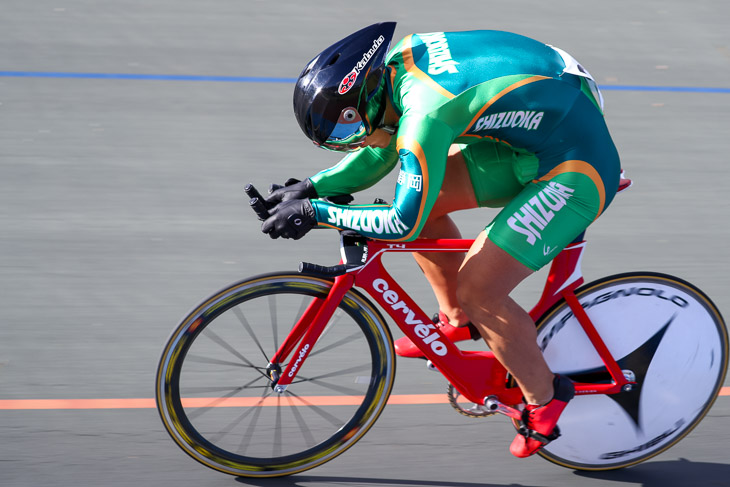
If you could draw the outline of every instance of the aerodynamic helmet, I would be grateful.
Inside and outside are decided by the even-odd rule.
[[[294,92],[293,103],[296,118],[305,135],[318,146],[335,151],[352,151],[361,147],[366,136],[374,130],[382,117],[386,103],[381,102],[376,113],[368,117],[367,104],[377,95],[383,93],[385,67],[384,63],[396,26],[396,22],[385,22],[371,25],[348,36],[324,50],[308,63],[297,80]]]

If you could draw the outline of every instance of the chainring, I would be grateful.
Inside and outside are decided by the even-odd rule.
[[[461,395],[460,392],[455,389],[453,385],[449,383],[448,385],[447,394],[450,404],[459,414],[473,418],[484,418],[496,414],[495,412],[487,410],[485,406],[474,403],[459,403],[458,400]],[[470,407],[465,407],[470,404]]]

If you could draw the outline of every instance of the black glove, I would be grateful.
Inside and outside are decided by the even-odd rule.
[[[283,202],[294,199],[308,199],[317,198],[317,193],[309,177],[303,181],[291,178],[285,182],[284,186],[276,184],[271,184],[269,190],[269,196],[265,198],[264,203],[267,209],[271,209]]]
[[[309,199],[289,199],[279,204],[270,210],[271,216],[262,223],[262,232],[267,234],[273,239],[281,237],[298,240],[310,230],[317,225],[315,212]]]
[[[290,178],[285,182],[283,186],[275,183],[270,185],[269,190],[269,196],[263,200],[267,209],[271,209],[279,203],[293,199],[314,199],[319,197],[310,178],[300,181],[294,178]],[[351,203],[354,199],[353,195],[347,194],[324,197],[325,200],[332,203],[343,205]]]

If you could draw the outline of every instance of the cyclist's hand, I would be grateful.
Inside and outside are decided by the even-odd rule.
[[[343,194],[339,195],[324,197],[323,199],[328,202],[335,204],[342,205],[347,205],[354,201],[354,197],[350,194]]]
[[[277,205],[269,211],[271,216],[262,223],[262,232],[267,234],[274,239],[280,237],[298,240],[310,230],[317,225],[315,213],[311,203],[308,199],[290,199]]]
[[[289,178],[283,185],[271,184],[269,191],[269,196],[264,199],[264,203],[267,209],[271,209],[280,203],[294,199],[306,199],[317,198],[317,193],[310,179],[308,178],[302,181],[293,178]]]

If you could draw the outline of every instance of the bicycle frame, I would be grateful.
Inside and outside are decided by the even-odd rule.
[[[421,356],[448,381],[448,403],[462,415],[475,418],[500,413],[510,417],[521,433],[525,420],[522,394],[514,379],[490,351],[462,351],[458,342],[473,333],[433,323],[382,265],[385,252],[456,252],[457,261],[474,245],[474,240],[416,240],[409,243],[372,241],[351,231],[340,230],[342,261],[331,268],[302,262],[299,276],[292,272],[269,273],[237,281],[205,299],[183,318],[166,344],[156,375],[156,404],[167,432],[188,455],[206,466],[235,476],[272,477],[302,472],[331,460],[353,446],[374,424],[389,401],[395,378],[397,352]],[[668,449],[687,435],[706,415],[720,391],[727,371],[728,337],[723,317],[707,295],[690,283],[670,275],[645,271],[614,274],[583,285],[580,262],[585,248],[582,234],[554,258],[540,299],[529,313],[537,326],[537,344],[551,369],[570,377],[578,395],[629,393],[572,402],[561,419],[564,440],[543,447],[539,454],[554,464],[585,471],[611,470],[637,464]],[[406,335],[401,343],[419,348],[421,355],[399,350],[389,332],[386,313]],[[646,408],[657,401],[668,405],[662,408]]]
[[[336,278],[328,296],[324,299],[314,299],[271,359],[271,364],[281,364],[291,357],[281,376],[273,377],[276,391],[281,393],[292,383],[338,305],[348,291],[354,286],[363,290],[384,309],[406,336],[414,342],[426,357],[467,400],[483,406],[490,396],[507,405],[519,404],[522,400],[522,393],[519,388],[508,384],[506,370],[490,351],[463,351],[450,341],[388,273],[382,265],[382,255],[387,252],[467,252],[474,240],[464,239],[418,239],[412,242],[400,243],[367,240],[356,264],[347,261],[343,238],[343,253],[344,265],[339,266],[342,271]],[[563,297],[604,363],[612,379],[611,383],[575,383],[576,394],[613,394],[630,387],[632,383],[627,380],[573,292],[583,281],[580,264],[585,245],[584,241],[569,245],[553,260],[541,298],[529,313],[534,321]]]

